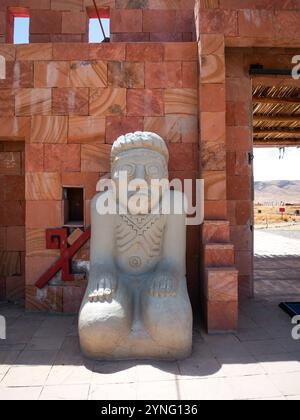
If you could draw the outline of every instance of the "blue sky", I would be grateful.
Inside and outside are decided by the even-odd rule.
[[[29,42],[29,18],[15,18],[15,22],[14,41],[15,44],[23,44]],[[98,19],[90,19],[90,37],[89,39],[91,43],[98,43],[103,41],[103,37],[102,33]],[[109,19],[102,19],[104,30],[107,37],[110,35],[110,30]]]
[[[291,180],[300,180],[300,148],[290,147],[285,149],[285,153],[283,159],[279,159],[279,148],[258,148],[254,149],[254,177],[255,181]]]

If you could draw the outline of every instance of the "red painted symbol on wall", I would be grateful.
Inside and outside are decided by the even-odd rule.
[[[46,235],[46,243],[47,249],[60,249],[61,255],[59,259],[39,278],[35,285],[36,287],[41,289],[46,286],[51,279],[55,276],[57,272],[61,270],[62,274],[62,281],[67,281],[65,282],[73,281],[74,277],[71,272],[71,264],[73,256],[77,253],[84,244],[90,239],[91,233],[91,228],[89,227],[74,243],[72,246],[68,247],[68,232],[67,228],[55,229],[51,229],[47,230]]]

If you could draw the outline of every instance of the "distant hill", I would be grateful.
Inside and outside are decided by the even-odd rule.
[[[300,181],[288,181],[283,180],[279,181],[254,182],[255,196],[255,203],[277,202],[281,202],[282,201],[286,203],[296,204],[300,204]]]

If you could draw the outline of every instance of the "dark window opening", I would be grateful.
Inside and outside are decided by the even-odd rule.
[[[84,188],[74,187],[63,188],[64,218],[64,226],[84,226]]]
[[[110,16],[109,9],[98,9],[98,11],[93,7],[88,7],[87,11],[89,19],[89,43],[95,43],[110,42]]]

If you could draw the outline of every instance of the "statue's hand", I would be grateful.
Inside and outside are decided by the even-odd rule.
[[[167,297],[175,297],[177,293],[177,286],[178,282],[175,276],[169,272],[163,271],[155,274],[152,284],[149,291],[149,294],[154,297],[158,297],[162,298]]]
[[[94,287],[91,288],[91,292],[89,295],[89,301],[92,302],[110,302],[112,299],[116,291],[117,287],[117,280],[114,274],[108,272],[106,273],[101,273],[101,275],[99,279],[93,283]]]

